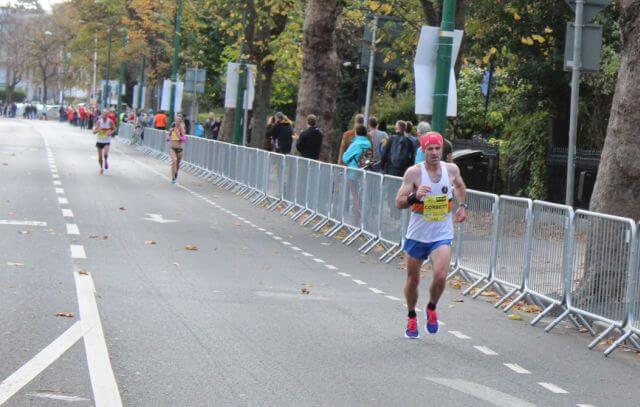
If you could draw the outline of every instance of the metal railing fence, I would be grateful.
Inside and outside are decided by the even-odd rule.
[[[640,243],[635,222],[631,219],[573,209],[563,205],[467,190],[467,221],[457,225],[450,278],[456,276],[471,283],[463,292],[477,297],[491,286],[501,297],[495,307],[511,300],[505,311],[524,300],[540,307],[541,312],[530,323],[535,325],[556,308],[561,312],[544,328],[548,332],[567,317],[576,327],[586,327],[596,338],[588,345],[591,349],[615,331],[621,334],[605,351],[606,356],[625,343],[640,349]],[[359,250],[369,251],[381,243],[385,250],[378,258],[388,263],[401,252],[410,212],[395,208],[395,196],[402,183],[401,178],[220,142],[189,137],[185,150],[185,164],[194,168],[196,173],[219,186],[232,189],[257,204],[267,201],[266,206],[296,220],[307,214],[303,222],[331,237],[346,229],[346,235],[339,235],[344,243],[350,244],[360,237],[366,237]],[[145,128],[144,139],[137,140],[139,149],[149,155],[168,161],[166,132]],[[132,141],[132,126],[123,124],[120,136]],[[596,336],[595,322],[605,325],[605,329]]]

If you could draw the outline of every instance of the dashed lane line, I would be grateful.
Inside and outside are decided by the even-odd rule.
[[[313,258],[313,261],[317,263],[321,264],[325,263],[325,261],[321,259],[317,258]]]
[[[71,257],[75,259],[86,259],[86,253],[84,247],[81,245],[71,245],[70,247],[71,253]]]
[[[338,270],[338,267],[328,264],[327,264],[324,266],[328,269],[333,270]]]
[[[63,217],[67,217],[70,218],[74,217],[73,211],[69,209],[61,208]]]
[[[352,277],[352,275],[344,272],[338,272],[337,274],[342,276],[345,277]]]
[[[385,295],[385,298],[389,299],[393,301],[397,301],[400,302],[401,300],[400,298],[393,296],[389,295]]]
[[[369,290],[376,294],[384,294],[384,291],[380,290],[376,288],[370,287],[368,287]]]
[[[357,279],[352,279],[352,281],[359,285],[366,285],[367,283],[361,280]]]
[[[504,363],[502,364],[516,373],[521,374],[531,374],[531,372],[519,365],[514,363]]]
[[[470,340],[472,338],[468,336],[459,331],[447,331],[451,334],[455,336],[460,339],[466,340]]]
[[[64,204],[65,205],[69,204],[69,202],[67,198],[63,197],[59,197],[58,199],[58,203],[60,204]]]
[[[55,188],[55,192],[58,194],[65,194],[65,192],[63,188]]]
[[[538,382],[539,385],[550,391],[555,394],[569,394],[569,392],[552,383],[542,382]]]
[[[488,356],[498,356],[499,354],[491,349],[487,347],[483,346],[477,346],[477,345],[473,347],[482,353]]]
[[[309,257],[313,257],[313,255],[311,253],[305,252],[300,253],[304,256]]]
[[[79,235],[80,233],[77,224],[66,224],[67,234],[72,235]]]

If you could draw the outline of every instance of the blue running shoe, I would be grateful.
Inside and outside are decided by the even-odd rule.
[[[405,337],[411,339],[418,339],[419,337],[418,324],[417,317],[412,317],[414,318],[408,318],[407,327],[405,333]]]
[[[437,333],[438,329],[438,322],[437,313],[435,310],[431,310],[427,308],[425,309],[426,319],[426,329],[429,333],[433,334]]]

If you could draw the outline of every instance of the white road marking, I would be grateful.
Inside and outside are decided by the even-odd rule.
[[[385,298],[387,298],[393,301],[401,301],[401,299],[397,297],[389,295],[385,295]]]
[[[71,257],[75,259],[86,259],[86,253],[83,246],[81,245],[72,245],[70,246],[71,250]]]
[[[569,394],[569,392],[565,390],[554,384],[550,383],[543,382],[539,382],[538,384],[548,390],[556,394]]]
[[[259,231],[264,232],[265,232],[265,229],[261,228],[258,228]]]
[[[535,407],[535,405],[511,395],[477,383],[460,379],[437,378],[433,377],[425,377],[426,380],[448,387],[452,389],[472,396],[478,399],[483,400],[494,406],[501,407]]]
[[[74,217],[72,210],[63,208],[62,211],[63,217]]]
[[[317,263],[321,263],[319,264],[325,263],[325,261],[321,259],[317,258],[314,258],[313,261]]]
[[[341,272],[336,273],[344,277],[352,277],[352,275],[347,273]]]
[[[272,235],[273,239],[278,240],[282,240],[282,238],[278,236],[273,236]]]
[[[69,204],[69,202],[67,198],[63,197],[59,197],[58,200],[59,204]]]
[[[487,347],[483,346],[474,346],[474,348],[486,355],[491,356],[497,356],[498,354],[498,353]]]
[[[302,249],[298,247],[294,246],[292,246],[291,249],[295,251],[301,251]]]
[[[25,221],[5,220],[0,220],[0,225],[4,225],[23,226],[41,226],[45,227],[47,226],[47,222],[33,221]]]
[[[577,407],[595,407],[594,405],[588,404],[577,404]]]
[[[459,331],[447,331],[451,334],[455,336],[460,339],[468,340],[472,338],[464,334]]]
[[[63,188],[55,188],[56,193],[59,194],[64,194],[65,192]]]
[[[83,332],[82,325],[80,321],[76,322],[60,336],[42,350],[35,356],[10,376],[0,383],[0,406],[15,394],[54,362],[80,339],[82,338]]]
[[[66,224],[67,233],[70,235],[78,235],[80,234],[78,226],[75,224]]]
[[[85,349],[92,387],[96,406],[122,406],[120,395],[111,364],[95,298],[95,287],[91,275],[81,275],[75,271],[74,276],[76,285],[80,317],[83,328]]]
[[[286,246],[290,246],[293,245],[289,242],[285,241],[281,241],[282,244]]]
[[[87,399],[82,397],[62,394],[51,391],[41,391],[34,393],[29,393],[28,396],[38,398],[56,400],[69,402],[86,401],[90,401]]]
[[[53,173],[57,173],[58,172],[57,169],[51,169],[52,174]]]
[[[55,174],[52,174],[52,178],[57,179],[59,179],[59,175]]]
[[[266,231],[265,234],[271,236],[273,236],[273,233],[271,232]]]
[[[246,219],[242,217],[238,216],[237,219],[241,221],[245,221]]]
[[[324,266],[327,267],[325,268],[332,270],[338,270],[338,267],[328,264]]]
[[[531,374],[531,372],[519,365],[518,364],[504,363],[504,365],[513,371],[519,374]]]
[[[250,226],[251,222],[247,220],[244,220],[245,225],[246,224],[249,224]]]
[[[371,287],[367,288],[374,293],[377,294],[384,294],[384,292],[383,291],[376,288]]]
[[[57,186],[58,186],[62,185],[61,181],[57,180],[53,181],[53,184]]]
[[[146,216],[142,218],[141,219],[154,222],[164,224],[169,223],[173,223],[180,222],[177,220],[165,219],[164,220],[163,215],[159,214],[148,213],[144,215]]]
[[[302,252],[301,254],[304,256],[308,257],[312,257],[313,255],[307,252]]]
[[[352,281],[359,285],[366,285],[367,283],[361,280],[357,279],[352,279]]]

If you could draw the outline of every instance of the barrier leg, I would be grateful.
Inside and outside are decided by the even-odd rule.
[[[367,250],[363,252],[365,253],[367,253],[371,250],[366,248],[368,248],[371,244],[371,248],[372,248],[376,245],[379,240],[374,237],[371,237],[362,245],[358,248],[358,251],[362,251],[365,249],[367,249]]]
[[[505,307],[504,311],[505,313],[507,312],[514,306],[518,303],[524,298],[526,297],[527,293],[525,292],[523,292],[506,307]]]
[[[570,314],[570,310],[566,309],[564,312],[549,324],[544,328],[545,332],[549,332],[566,317]]]
[[[470,286],[466,289],[464,290],[462,294],[465,296],[467,295],[475,288],[483,282],[487,280],[485,278],[481,278],[476,281]],[[488,283],[485,287],[485,289],[492,284]]]
[[[626,340],[631,337],[631,335],[634,333],[630,330],[629,330],[604,351],[604,355],[607,356],[611,353],[621,344]]]
[[[325,218],[325,219],[320,222],[319,222],[314,226],[312,230],[318,232],[316,231],[320,231],[330,220],[327,218]]]
[[[300,224],[303,226],[305,226],[312,222],[318,215],[317,213],[312,216],[308,217],[308,218]]]
[[[592,336],[596,336],[596,332],[593,327],[583,316],[578,314],[577,317],[579,319],[580,323],[580,325],[584,327],[589,331]],[[579,325],[578,328],[579,330]]]
[[[616,324],[612,324],[593,340],[588,346],[589,349],[593,349],[600,341],[606,337],[616,328]]]
[[[381,261],[387,256],[394,250],[398,247],[400,246],[398,245],[393,245],[383,253],[378,259]]]
[[[530,324],[534,326],[552,310],[556,307],[557,303],[552,303],[546,307],[543,311],[532,320]]]
[[[332,237],[340,231],[345,225],[342,223],[337,223],[332,229],[326,232],[325,236],[328,237]]]
[[[403,252],[403,248],[401,247],[399,247],[394,254],[389,257],[385,260],[385,264],[387,264],[394,260],[399,254]]]
[[[356,229],[355,233],[356,232],[357,232],[354,236],[353,234],[347,237],[343,242],[344,243],[348,246],[349,246],[356,240],[361,236],[362,236],[364,232],[360,229]]]
[[[379,244],[381,244],[385,249],[386,247],[387,246],[383,244],[385,243],[382,243],[381,239],[376,239],[362,252],[365,254],[367,254],[372,250]]]

